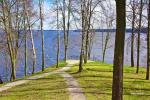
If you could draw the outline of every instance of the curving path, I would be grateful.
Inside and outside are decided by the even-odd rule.
[[[77,81],[74,77],[67,73],[61,70],[57,71],[56,73],[60,75],[64,78],[66,83],[68,86],[68,88],[67,88],[69,92],[70,95],[69,96],[70,100],[86,100],[86,97],[85,97],[81,87],[79,85]],[[72,65],[73,64],[69,64],[64,68],[69,69],[70,69],[70,68]]]
[[[36,75],[31,77],[26,80],[22,80],[14,82],[9,83],[1,87],[0,88],[0,92],[1,92],[10,88],[26,83],[34,79],[37,79],[42,78],[48,75],[53,74],[58,74],[62,76],[65,80],[67,85],[68,85],[68,88],[67,88],[69,92],[69,96],[70,100],[86,100],[86,97],[85,97],[81,87],[79,85],[75,78],[69,74],[64,71],[66,71],[70,69],[73,64],[76,64],[80,61],[76,60],[69,60],[67,61],[68,65],[67,66],[55,71],[41,74],[40,75]]]

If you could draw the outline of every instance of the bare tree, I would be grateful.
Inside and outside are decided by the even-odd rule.
[[[79,68],[78,72],[81,72],[83,69],[83,62],[84,54],[84,50],[85,36],[85,18],[84,20],[85,16],[84,18],[85,14],[85,0],[81,0],[81,10],[82,24],[82,33],[81,46],[80,57]]]
[[[111,1],[109,0],[110,1],[105,1],[107,2],[107,6],[105,8],[105,6],[101,4],[101,6],[104,17],[105,18],[102,18],[106,20],[102,22],[106,23],[106,28],[108,29],[112,29],[113,23],[114,19],[115,21],[114,15],[115,17],[114,12],[114,11],[112,7]],[[105,56],[106,52],[109,47],[108,46],[109,41],[111,38],[111,33],[110,32],[106,32],[106,34],[105,36],[102,32],[102,59],[103,63],[105,60]],[[111,11],[109,10],[112,9]]]
[[[30,35],[32,48],[32,52],[33,56],[32,54],[33,62],[32,69],[32,73],[33,75],[35,71],[36,61],[36,52],[35,48],[33,35],[32,28],[31,18],[33,13],[28,11],[30,11],[30,10],[26,10],[26,15],[27,17],[26,18],[27,22],[28,32]],[[29,9],[29,7],[27,8]],[[28,0],[28,2],[29,2],[29,1]]]
[[[59,26],[59,5],[58,0],[56,0],[57,10],[57,62],[56,66],[58,69],[59,65],[59,61],[60,51],[60,39]]]
[[[14,80],[16,79],[16,69],[15,69],[17,61],[18,48],[17,43],[18,45],[18,34],[14,34],[19,32],[16,32],[16,30],[13,30],[13,26],[12,21],[13,18],[10,17],[12,17],[11,8],[12,4],[10,3],[8,3],[10,2],[6,0],[2,0],[2,16],[4,28],[4,30],[6,34],[7,45],[8,49],[8,53],[10,58],[11,66],[11,78],[9,79]]]
[[[40,16],[40,27],[41,31],[42,45],[42,71],[44,71],[45,67],[44,69],[45,65],[45,55],[44,42],[44,37],[43,24],[43,16],[44,18],[43,13],[43,8],[42,10],[43,5],[42,5],[44,1],[43,0],[39,0],[39,4]]]
[[[26,19],[27,15],[27,12],[26,14],[27,8],[27,1],[25,0],[23,1],[24,13],[24,17],[23,21],[24,25],[24,37],[25,35],[24,39],[25,37],[24,42],[25,43],[24,46],[25,51],[24,49],[25,62],[24,71],[24,75],[27,76],[27,64],[28,66],[27,61],[27,28],[26,21],[27,17]]]

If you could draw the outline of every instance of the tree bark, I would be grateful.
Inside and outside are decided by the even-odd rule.
[[[42,6],[43,1],[41,0],[39,0],[40,14],[40,28],[41,32],[42,44],[42,71],[44,71],[45,67],[45,56],[44,43],[44,37],[43,24],[43,15],[42,8],[43,4]]]
[[[148,29],[147,38],[147,65],[146,76],[146,80],[149,80],[149,74],[150,60],[150,0],[149,0],[149,4],[148,13],[148,27],[147,31]]]
[[[133,9],[133,13],[132,17],[133,15],[132,24],[132,29],[131,42],[131,67],[134,67],[134,37],[135,23],[135,1],[133,0],[133,4],[132,11]]]
[[[139,19],[139,25],[138,34],[137,47],[137,66],[136,73],[140,72],[139,71],[139,67],[140,59],[140,40],[141,26],[142,16],[143,4],[143,0],[141,0],[140,6]]]
[[[36,61],[36,53],[35,48],[33,35],[32,30],[30,23],[30,19],[27,11],[27,17],[28,29],[30,34],[31,40],[32,50],[33,56],[32,54],[33,58],[33,62],[32,69],[32,73],[33,75],[35,71]]]
[[[125,35],[126,19],[126,0],[116,0],[116,7],[117,19],[116,26],[117,30],[116,28],[116,33],[115,48],[114,55],[113,70],[113,77],[112,92],[112,100],[122,100],[123,98],[123,68],[124,52],[124,47]]]
[[[84,52],[84,45],[85,41],[84,43],[85,39],[85,28],[84,23],[85,25],[84,14],[85,13],[84,10],[85,0],[81,0],[81,9],[82,23],[82,35],[81,46],[80,57],[79,68],[78,72],[82,72],[83,68],[83,64]]]
[[[24,11],[24,17],[23,21],[24,27],[24,44],[25,42],[24,47],[24,52],[25,62],[24,71],[24,75],[27,76],[27,32],[26,21],[27,17],[26,19],[27,15],[26,14],[27,8],[27,4],[26,0],[23,1],[24,5],[23,3]]]
[[[59,11],[58,0],[56,0],[57,8],[57,61],[56,68],[60,67],[59,66],[59,62],[60,48],[60,40],[59,27]]]

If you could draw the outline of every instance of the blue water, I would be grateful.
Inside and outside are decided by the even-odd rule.
[[[56,63],[57,42],[57,31],[53,31],[45,30],[44,32],[45,42],[44,40],[45,48],[45,62],[46,66],[44,67],[50,67],[48,66],[52,65]],[[76,59],[78,58],[80,53],[81,37],[81,33],[77,32],[72,32],[71,30],[69,37],[69,43],[68,54],[68,58]],[[93,60],[97,60],[101,61],[102,59],[102,34],[99,32],[95,33],[95,34],[93,47],[91,53],[91,59]],[[0,75],[2,78],[2,79],[6,81],[9,80],[10,76],[10,71],[9,58],[7,57],[9,59],[6,59],[6,54],[3,49],[0,52]],[[36,49],[36,53],[37,57],[36,61],[36,71],[40,71],[41,69],[41,57],[42,59],[41,52],[41,36],[40,31],[33,31],[35,47]],[[20,78],[24,76],[24,45],[23,42],[19,50],[18,59],[18,63],[16,67],[16,74],[17,78]],[[109,47],[106,52],[106,56],[105,61],[108,63],[112,63],[113,61],[115,37],[115,33],[112,33],[110,39],[108,43],[108,47]],[[124,60],[125,64],[130,64],[130,42],[129,38],[131,35],[130,33],[126,33],[125,52],[125,58]],[[146,43],[145,39],[145,35],[143,34],[141,39],[143,44],[141,48],[141,60],[140,64],[141,66],[145,66],[146,64],[146,51],[145,47]],[[31,40],[29,35],[28,38],[28,75],[30,75],[32,71],[32,59]],[[63,32],[60,32],[61,39],[60,52],[60,59],[62,60],[64,57],[63,35]],[[135,59],[136,57],[136,51],[135,53]],[[135,49],[136,47],[136,42],[135,44]],[[9,65],[6,65],[6,61],[7,63]]]

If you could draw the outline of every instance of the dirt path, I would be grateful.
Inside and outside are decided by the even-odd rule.
[[[73,64],[76,64],[80,61],[76,60],[69,60],[67,61],[68,65],[67,66],[55,71],[42,74],[33,76],[29,78],[26,80],[22,80],[14,82],[9,83],[1,87],[0,88],[0,92],[1,92],[3,91],[19,85],[29,82],[29,81],[45,77],[45,76],[53,74],[58,74],[62,76],[65,80],[67,85],[68,85],[68,90],[70,95],[69,96],[70,100],[86,100],[86,97],[85,97],[81,87],[79,85],[75,78],[69,74],[68,75],[65,71],[69,70]]]
[[[69,100],[86,100],[86,97],[85,97],[81,87],[79,85],[77,81],[74,77],[67,73],[61,70],[60,70],[56,72],[58,73],[57,74],[61,75],[65,80],[66,83],[68,87],[67,89],[68,89],[70,95],[69,96]],[[71,65],[72,67],[73,62],[70,63],[72,64],[68,64],[65,68],[70,69]]]

